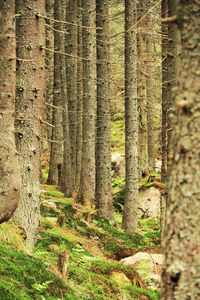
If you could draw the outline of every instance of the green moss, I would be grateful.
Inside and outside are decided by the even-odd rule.
[[[17,249],[23,251],[25,250],[24,241],[24,239],[25,235],[23,230],[17,226],[14,222],[10,221],[8,222],[2,223],[0,226],[0,243],[3,244],[9,244],[16,248]]]
[[[59,191],[51,190],[53,191],[49,191],[45,193],[45,195],[53,198],[62,198],[63,197],[63,193]]]
[[[123,153],[125,152],[125,143],[124,128],[125,124],[123,118],[121,120],[111,121],[111,142],[112,152]]]
[[[44,263],[37,259],[32,256],[26,255],[24,253],[17,251],[9,246],[4,246],[0,245],[0,273],[1,277],[0,286],[0,299],[8,300],[11,299],[32,299],[37,296],[42,295],[45,297],[53,296],[51,297],[61,298],[61,295],[71,291],[73,295],[73,293],[69,287],[68,287],[58,278],[51,272],[47,271]]]
[[[133,299],[142,299],[138,297],[141,295],[145,295],[149,297],[148,298],[151,300],[159,300],[159,293],[155,291],[153,291],[145,290],[136,286],[131,286],[126,288],[129,292],[132,295]]]

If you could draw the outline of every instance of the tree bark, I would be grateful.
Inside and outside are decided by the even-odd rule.
[[[180,1],[177,10],[177,15],[181,36],[182,55],[180,61],[180,68],[177,79],[177,88],[175,92],[175,111],[173,123],[173,130],[171,136],[169,162],[170,163],[168,183],[167,220],[165,235],[165,264],[163,270],[163,282],[162,299],[200,299],[200,293],[199,282],[200,284],[199,259],[200,235],[200,186],[199,182],[200,166],[199,162],[200,156],[200,137],[199,133],[200,123],[200,84],[199,80],[200,52],[199,34],[200,22],[200,5],[199,1]]]
[[[71,149],[70,153],[71,159],[71,176],[72,186],[75,187],[76,171],[76,156],[77,130],[77,57],[76,59],[77,53],[77,26],[72,25],[67,23],[66,47],[66,52],[71,56],[66,56],[66,70],[67,86],[68,100],[69,128]],[[66,18],[67,22],[71,23],[76,24],[77,20],[77,0],[67,0],[66,14]]]
[[[154,127],[155,129],[154,123],[155,109],[154,111],[155,102],[154,104],[153,85],[153,80],[155,80],[154,75],[153,77],[154,72],[153,68],[154,64],[153,51],[152,38],[152,34],[150,34],[150,30],[151,31],[153,26],[151,14],[148,14],[146,23],[147,23],[146,45],[147,55],[147,75],[146,79],[147,93],[147,116],[148,138],[148,165],[150,169],[154,171],[155,169],[155,136]],[[147,9],[150,9],[152,5],[152,1],[148,1]]]
[[[128,232],[136,232],[137,228],[137,214],[138,192],[138,125],[137,102],[137,61],[136,57],[137,53],[137,39],[136,35],[137,9],[136,1],[129,0],[125,0],[125,160],[126,175],[125,182],[126,186],[125,189],[125,198],[123,218],[123,228]]]
[[[76,117],[77,122],[77,126],[76,153],[76,185],[79,189],[80,186],[81,176],[81,172],[82,150],[82,140],[83,118],[83,90],[82,69],[82,26],[81,28],[82,22],[82,0],[78,0],[77,21],[78,26],[77,31],[77,84],[77,119]]]
[[[166,182],[167,170],[167,71],[168,63],[167,59],[168,43],[168,24],[164,23],[162,23],[162,127],[161,131],[162,157],[161,177],[161,181],[164,183]],[[168,17],[168,0],[162,0],[162,6],[161,8],[162,18],[164,18]]]
[[[110,95],[109,72],[109,2],[106,0],[96,0],[96,19],[97,31],[96,29],[97,37],[96,51],[97,53],[97,133],[96,156],[96,199],[98,211],[99,215],[108,219],[113,219],[112,198],[111,168],[110,137]]]
[[[48,181],[47,180],[48,184],[52,185],[56,185],[60,184],[62,164],[63,164],[63,156],[62,145],[63,138],[62,115],[62,110],[61,87],[61,75],[60,71],[61,67],[61,54],[59,53],[61,49],[61,38],[63,33],[60,32],[62,27],[60,22],[54,22],[54,48],[56,52],[54,54],[54,78],[53,101],[53,116],[52,123],[54,127],[52,131],[50,161]],[[54,16],[56,20],[61,20],[62,16],[61,4],[61,0],[55,0],[54,5]]]
[[[54,53],[51,51],[49,51],[47,49],[45,59],[46,72],[45,77],[46,75],[46,119],[49,124],[52,124],[52,108],[53,100],[54,78]],[[52,20],[54,17],[54,0],[46,0],[45,2],[47,19],[46,22],[46,48],[53,50],[54,50],[54,33],[53,28],[54,24]],[[47,125],[46,128],[46,136],[49,141],[50,140],[52,136],[52,127]],[[49,149],[50,149],[51,144],[48,140]]]
[[[0,223],[8,220],[12,215],[17,207],[20,196],[20,170],[16,150],[14,134],[15,91],[16,79],[16,50],[15,27],[15,1],[11,0],[7,1],[0,0],[0,16],[1,14],[0,23]]]
[[[25,1],[19,0],[16,3],[16,14],[21,16],[17,20],[16,24],[17,44],[17,73],[16,96],[16,139],[17,149],[20,155],[21,177],[22,181],[21,196],[18,208],[16,211],[15,216],[26,233],[26,244],[29,249],[33,249],[38,229],[40,217],[40,127],[42,113],[44,105],[44,89],[45,85],[44,66],[44,51],[42,48],[45,43],[45,23],[44,18],[39,18],[37,14],[45,16],[45,5],[44,1],[29,0]]]
[[[82,22],[83,26],[82,37],[83,49],[82,47],[83,63],[83,137],[82,162],[81,181],[81,185],[80,189],[82,200],[85,205],[93,205],[95,197],[95,126],[96,116],[95,109],[96,105],[95,88],[95,25],[95,0],[82,1],[83,9]]]
[[[60,55],[60,69],[61,75],[60,73],[61,79],[61,94],[63,110],[63,138],[64,142],[63,161],[62,176],[61,180],[62,190],[63,191],[65,196],[67,197],[71,197],[72,195],[73,189],[73,185],[71,175],[71,155],[70,157],[71,149],[70,137],[69,128],[69,122],[68,105],[67,88],[66,81],[67,83],[66,74],[66,59],[64,55]],[[61,34],[60,39],[60,46],[61,52],[65,52],[65,34]],[[62,20],[66,20],[66,0],[61,0],[62,2]],[[62,24],[61,25],[61,29],[63,32],[66,31],[66,25]]]
[[[146,36],[145,32],[146,28],[146,19],[142,21],[141,19],[146,12],[146,5],[143,0],[139,0],[137,7],[137,18],[139,22],[137,38],[137,55],[138,59],[137,70],[137,82],[138,110],[138,153],[139,175],[139,179],[143,175],[148,168],[148,151],[147,130],[147,105],[146,74],[147,70],[146,65]]]

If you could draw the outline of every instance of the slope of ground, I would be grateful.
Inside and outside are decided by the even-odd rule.
[[[133,254],[142,249],[149,251],[154,251],[159,245],[159,230],[157,222],[150,220],[139,220],[139,230],[140,234],[128,234],[123,232],[120,227],[121,217],[120,212],[116,216],[116,224],[110,224],[104,219],[97,217],[94,211],[86,211],[82,205],[75,200],[63,198],[63,194],[54,186],[43,185],[41,198],[42,202],[41,210],[42,214],[38,239],[34,253],[30,255],[26,252],[23,242],[24,234],[16,225],[9,222],[1,225],[0,236],[1,243],[0,250],[0,273],[1,277],[0,290],[0,299],[8,300],[21,299],[52,299],[89,299],[93,300],[98,299],[158,299],[157,291],[148,291],[137,273],[132,267],[119,263],[120,259]],[[61,260],[65,255],[66,261],[62,267]],[[91,217],[91,221],[88,223],[88,213]]]

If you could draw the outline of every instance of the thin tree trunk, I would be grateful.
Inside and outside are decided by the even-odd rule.
[[[17,55],[18,59],[17,64],[16,104],[16,139],[17,149],[20,155],[21,177],[22,181],[20,202],[15,214],[16,217],[26,233],[26,245],[31,250],[33,249],[38,229],[40,217],[40,128],[40,124],[44,103],[44,89],[45,85],[44,62],[44,51],[41,46],[45,44],[45,20],[37,16],[36,12],[44,16],[45,14],[45,1],[38,1],[32,0],[26,1],[18,0],[16,3],[16,14],[22,17],[17,19],[16,25],[17,43]]]
[[[82,200],[85,205],[93,205],[95,197],[95,122],[96,118],[95,109],[95,104],[96,100],[95,93],[95,39],[95,0],[82,1],[83,9],[82,21],[83,25],[82,38],[83,48],[82,52],[83,58],[83,143],[82,162],[81,181],[81,185],[80,189]]]
[[[77,53],[77,26],[72,25],[67,23],[66,47],[66,52],[72,56],[66,56],[66,73],[67,83],[68,103],[69,125],[70,140],[71,148],[70,154],[71,158],[71,176],[72,186],[75,187],[76,169],[76,159],[77,127],[77,57],[76,59]],[[77,20],[77,0],[67,0],[66,15],[66,21],[70,23],[76,24]]]
[[[167,161],[167,177],[170,170],[170,166],[171,166],[170,162],[172,159],[172,157],[169,157],[169,148],[170,148],[172,129],[176,126],[173,124],[173,120],[176,120],[174,113],[174,109],[175,97],[174,90],[177,85],[177,74],[179,66],[179,58],[181,50],[180,41],[180,33],[177,24],[170,24],[168,28],[168,57],[167,61],[168,65],[167,70],[167,120],[168,132],[167,130],[168,138],[168,143],[167,152],[168,156]],[[161,193],[161,241],[164,241],[165,232],[166,216],[167,189]],[[168,0],[169,14],[168,12],[169,17],[176,15],[176,3],[172,0]]]
[[[153,58],[152,36],[150,32],[152,29],[153,25],[152,20],[152,16],[148,13],[147,20],[147,30],[149,33],[147,31],[146,37],[147,62],[147,75],[146,79],[147,91],[147,114],[148,136],[148,163],[149,167],[151,170],[155,170],[155,143],[154,120],[155,112],[154,108],[155,102],[154,104],[153,89],[153,78],[154,80],[153,73],[154,75],[153,68],[154,63]],[[148,1],[149,5],[147,5],[147,8],[150,9],[152,4],[151,1]]]
[[[177,79],[177,88],[175,92],[175,112],[173,122],[173,130],[171,136],[169,161],[170,165],[168,179],[167,223],[165,233],[165,262],[163,270],[163,287],[161,299],[200,299],[200,264],[199,257],[200,235],[200,186],[199,182],[200,166],[199,162],[200,156],[200,137],[199,133],[200,123],[200,83],[199,79],[200,53],[199,33],[200,23],[200,5],[199,1],[180,1],[177,10],[177,17],[181,35],[182,55],[180,61],[180,68]]]
[[[135,23],[137,22],[137,8],[136,1],[129,0],[125,0],[125,69],[125,157],[126,177],[125,181],[126,185],[125,192],[125,198],[123,218],[123,228],[128,232],[136,232],[137,228],[137,216],[138,194],[138,125],[137,102],[137,61],[136,57],[137,53],[137,44],[136,27]]]
[[[66,59],[64,55],[60,55],[60,65],[61,87],[61,93],[63,112],[63,138],[64,142],[63,157],[63,164],[61,181],[62,191],[63,191],[65,196],[68,197],[72,197],[73,187],[71,176],[71,155],[70,157],[71,148],[69,130],[69,123],[68,104],[66,78]],[[62,21],[66,20],[66,0],[61,0],[62,14]],[[65,52],[65,34],[61,34],[60,39],[60,48],[61,52]],[[61,31],[66,31],[66,27],[68,27],[64,24],[61,24]]]
[[[76,151],[76,185],[79,189],[80,186],[81,176],[81,171],[82,151],[82,137],[83,117],[83,90],[82,69],[82,58],[81,60],[82,54],[82,27],[81,29],[82,21],[82,0],[79,0],[77,14],[77,22],[78,26],[77,31],[77,57],[78,55],[77,64],[77,135],[76,144],[77,142]]]
[[[20,170],[16,150],[14,134],[15,91],[16,79],[16,50],[15,27],[15,1],[13,0],[6,1],[0,0],[0,16],[1,14],[0,23],[0,223],[8,220],[12,215],[17,207],[20,196]]]
[[[52,124],[52,108],[53,100],[54,78],[54,53],[51,51],[46,51],[45,61],[46,69],[46,75],[45,73],[46,79],[46,119],[49,124]],[[52,20],[50,20],[54,18],[54,0],[47,0],[45,1],[46,5],[46,14],[47,16],[46,25],[46,48],[53,50],[54,50],[54,35],[53,26],[54,24]],[[47,125],[46,130],[47,134],[46,135],[47,139],[50,140],[52,136],[52,127]],[[51,144],[48,140],[49,148],[50,149]]]
[[[61,54],[55,51],[54,56],[54,79],[53,102],[53,126],[54,126],[52,131],[50,161],[48,181],[47,180],[48,184],[52,185],[56,185],[60,184],[61,168],[62,168],[63,160],[62,142],[63,138],[62,117],[62,110],[61,87],[61,77],[60,70],[61,66],[60,61]],[[54,33],[54,48],[56,51],[60,51],[60,40],[63,33],[60,33],[61,29],[61,23],[55,22],[54,25],[55,30]],[[62,13],[61,8],[61,0],[55,0],[54,5],[54,16],[56,20],[61,20]]]
[[[138,107],[138,153],[139,175],[139,179],[143,175],[148,168],[148,152],[147,129],[147,115],[146,80],[146,74],[147,70],[146,65],[146,36],[145,32],[146,28],[146,19],[142,21],[141,19],[145,15],[146,11],[146,5],[143,0],[138,1],[137,13],[137,17],[139,22],[138,32],[137,36],[138,48],[137,53],[138,51],[137,58],[138,63],[137,66],[137,80],[138,84],[137,85]]]
[[[162,23],[162,125],[161,134],[162,154],[162,159],[161,176],[161,180],[164,184],[166,182],[167,170],[167,71],[168,63],[167,59],[168,41],[168,24],[164,23]],[[168,0],[162,0],[162,6],[161,10],[162,14],[162,18],[164,18],[168,17]]]
[[[97,50],[97,133],[96,156],[96,199],[98,211],[99,215],[104,217],[108,219],[113,219],[112,198],[111,171],[110,134],[110,101],[109,68],[109,2],[106,0],[97,0],[96,3],[97,46],[96,44]]]

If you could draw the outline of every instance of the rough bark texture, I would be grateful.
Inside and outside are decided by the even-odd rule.
[[[174,114],[174,110],[175,96],[174,89],[176,89],[177,83],[177,74],[179,66],[179,62],[181,50],[180,41],[180,34],[177,23],[171,23],[168,27],[168,51],[167,66],[168,64],[167,71],[167,125],[168,129],[167,133],[168,135],[168,142],[167,153],[169,150],[171,141],[171,137],[172,129],[175,125],[173,124]],[[166,213],[167,190],[161,194],[161,240],[163,242],[165,233]],[[173,0],[168,0],[168,13],[169,17],[176,15],[176,2]],[[168,163],[167,168],[167,175],[170,167]]]
[[[108,219],[113,219],[112,198],[111,171],[110,137],[110,106],[109,63],[109,36],[109,2],[106,0],[96,0],[96,14],[97,36],[97,108],[97,133],[96,156],[96,201],[99,215],[104,217]]]
[[[143,173],[144,174],[145,170],[148,169],[148,152],[147,129],[147,109],[146,86],[146,74],[147,70],[146,65],[146,33],[145,35],[146,27],[146,17],[143,21],[141,20],[146,12],[146,5],[143,0],[139,0],[137,7],[137,17],[139,22],[137,39],[138,45],[137,54],[138,60],[137,58],[138,63],[137,68],[137,82],[138,110],[138,153],[139,175],[140,179]]]
[[[81,60],[82,54],[82,26],[81,28],[82,22],[82,0],[78,0],[77,21],[78,26],[77,31],[77,81],[77,129],[76,150],[76,179],[75,183],[78,188],[80,187],[81,173],[82,150],[82,135],[83,115],[83,94],[82,73],[82,58]]]
[[[167,70],[168,64],[167,60],[168,40],[168,24],[164,23],[162,23],[162,125],[161,134],[162,154],[162,159],[161,176],[161,180],[164,184],[166,182],[167,166]],[[168,17],[168,0],[162,0],[162,6],[161,10],[162,14],[162,18],[164,18]]]
[[[21,194],[19,205],[15,215],[19,222],[26,232],[26,244],[29,249],[33,249],[39,224],[40,214],[40,151],[40,121],[44,105],[44,90],[45,85],[44,66],[44,51],[42,47],[45,43],[45,22],[43,18],[38,17],[36,12],[45,16],[45,5],[44,1],[26,0],[20,0],[16,2],[16,14],[20,15],[16,23],[17,45],[17,72],[16,95],[16,144],[20,157],[21,177],[22,181]]]
[[[61,40],[62,36],[61,29],[62,28],[61,23],[55,22],[54,25],[54,48],[56,52],[54,54],[54,78],[53,101],[53,116],[52,123],[54,127],[52,131],[50,161],[48,181],[48,184],[56,185],[61,183],[60,182],[61,171],[63,160],[62,141],[63,137],[62,118],[62,110],[61,87],[61,72],[60,74],[61,65],[60,60],[61,54],[56,51],[60,52]],[[56,20],[61,20],[62,16],[61,4],[61,0],[55,0],[54,5],[54,16]]]
[[[52,108],[53,100],[54,78],[54,53],[51,51],[46,51],[45,62],[46,72],[45,77],[46,75],[46,119],[49,124],[52,124]],[[47,19],[46,20],[46,48],[53,50],[54,50],[54,34],[53,25],[54,25],[52,20],[54,16],[54,0],[46,0],[45,2]],[[52,127],[48,125],[46,127],[46,136],[48,140],[50,140],[52,135]],[[50,148],[50,142],[48,142],[49,146],[49,150]]]
[[[199,181],[200,171],[200,137],[199,133],[200,123],[200,82],[199,78],[200,54],[199,32],[200,24],[200,5],[199,1],[179,1],[179,5],[177,9],[178,22],[181,33],[182,54],[180,64],[181,68],[178,74],[177,86],[175,102],[175,117],[173,123],[174,124],[171,138],[169,158],[170,171],[169,173],[166,234],[165,243],[165,265],[163,271],[163,288],[162,299],[171,299],[175,300],[184,299],[200,299],[200,263],[199,259],[200,245],[200,185]]]
[[[179,66],[179,61],[181,52],[181,48],[180,33],[178,27],[178,25],[174,23],[171,24],[169,24],[168,29],[168,57],[167,62],[168,66],[167,71],[167,108],[168,112],[167,114],[168,136],[168,146],[169,148],[171,133],[171,128],[173,120],[174,110],[175,97],[174,90],[176,88],[177,84],[177,74]],[[168,0],[168,13],[169,17],[176,15],[176,2],[173,0]]]
[[[137,228],[137,214],[138,192],[138,125],[137,102],[137,61],[136,57],[137,53],[137,44],[136,29],[135,24],[137,20],[137,10],[136,1],[129,0],[125,0],[125,31],[126,29],[125,38],[125,159],[126,177],[125,181],[126,185],[125,192],[125,198],[123,218],[123,228],[128,232],[136,232]]]
[[[146,80],[147,96],[147,116],[148,138],[148,165],[150,169],[155,170],[155,136],[154,127],[155,129],[154,123],[155,109],[154,111],[155,102],[154,104],[153,85],[154,74],[153,65],[154,67],[153,51],[152,34],[150,34],[153,26],[151,14],[148,14],[147,19],[147,33],[146,37],[147,63],[147,74]],[[150,9],[152,5],[152,1],[146,1],[148,2],[147,9]]]
[[[71,56],[66,56],[66,68],[67,84],[68,102],[68,106],[70,137],[71,149],[70,153],[71,157],[71,177],[72,185],[75,186],[76,170],[76,153],[77,131],[77,57],[76,59],[77,53],[77,26],[72,25],[67,23],[66,47],[66,52]],[[77,20],[77,0],[67,0],[66,15],[66,21],[72,23],[76,24]]]
[[[62,189],[66,197],[68,197],[72,196],[73,189],[73,185],[71,177],[71,155],[70,157],[71,148],[69,130],[69,125],[68,104],[67,92],[66,77],[66,59],[64,55],[60,55],[60,69],[61,75],[60,73],[61,79],[61,94],[63,110],[63,138],[64,142],[63,157],[63,161],[62,176],[61,181]],[[61,52],[65,52],[65,34],[61,34],[60,39],[60,48]],[[62,20],[66,20],[66,0],[61,0],[62,2]],[[63,32],[66,31],[66,25],[62,24],[61,25],[61,29]]]
[[[95,104],[96,100],[95,93],[95,30],[95,0],[89,0],[87,1],[83,1],[82,5],[83,7],[82,21],[83,27],[82,36],[83,50],[82,48],[83,62],[83,144],[82,161],[81,184],[81,188],[80,188],[82,200],[85,205],[94,204],[95,194],[95,121],[96,117],[95,110]]]
[[[0,0],[0,5],[0,223],[1,223],[9,219],[12,215],[17,207],[20,196],[20,171],[16,151],[14,135],[15,88],[16,80],[16,50],[15,27],[15,1],[11,0],[7,1]]]

